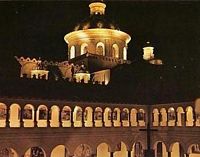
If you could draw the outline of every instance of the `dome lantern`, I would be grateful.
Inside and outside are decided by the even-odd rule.
[[[90,12],[91,15],[96,14],[104,15],[105,13],[106,4],[104,4],[102,0],[100,1],[95,1],[89,4]]]

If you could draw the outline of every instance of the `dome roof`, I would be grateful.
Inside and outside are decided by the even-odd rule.
[[[119,27],[114,22],[110,22],[110,20],[107,20],[105,16],[106,15],[97,14],[93,14],[88,17],[90,18],[87,18],[81,22],[77,25],[76,25],[74,29],[75,31],[82,30],[90,29],[95,28],[105,28],[110,29],[119,30]]]

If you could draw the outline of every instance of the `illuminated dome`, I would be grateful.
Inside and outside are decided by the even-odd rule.
[[[105,15],[97,14],[93,14],[89,16],[90,17],[86,19],[82,21],[82,22],[75,26],[74,30],[76,31],[79,30],[83,30],[95,28],[103,28],[112,29],[119,30],[119,28],[114,22],[110,22],[110,20],[106,19]]]

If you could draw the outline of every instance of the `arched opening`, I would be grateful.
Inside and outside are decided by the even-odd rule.
[[[11,148],[0,148],[0,157],[19,157],[19,156],[15,150]]]
[[[131,126],[137,126],[138,122],[137,124],[137,110],[133,108],[132,110],[131,108],[130,122],[131,120]]]
[[[167,113],[165,108],[162,108],[160,111],[160,126],[167,126]]]
[[[168,157],[168,153],[166,147],[166,145],[162,142],[157,142],[154,147],[155,149],[155,157]]]
[[[153,109],[153,115],[152,113],[153,119],[152,117],[153,121],[153,126],[158,126],[159,124],[159,113],[158,109],[154,108],[156,109]]]
[[[51,157],[69,157],[69,153],[65,146],[63,145],[59,145],[57,146],[53,149],[51,153]]]
[[[80,54],[82,55],[86,53],[87,53],[88,49],[87,51],[88,48],[88,44],[87,43],[83,43],[81,46],[81,53]]]
[[[83,116],[83,112],[81,107],[77,106],[74,108],[73,117],[74,127],[82,127]]]
[[[21,113],[21,109],[19,105],[17,104],[12,104],[10,107],[10,120],[9,118],[10,123],[10,127],[20,127],[20,123]]]
[[[100,42],[98,42],[96,46],[96,53],[99,55],[105,56],[105,47],[104,43]]]
[[[93,125],[93,109],[91,107],[87,107],[85,108],[84,117],[85,127],[92,127]]]
[[[193,112],[193,108],[190,106],[189,105],[186,109],[186,126],[193,126],[194,124],[194,120],[193,115],[194,117]]]
[[[70,56],[69,54],[70,58],[71,59],[75,58],[75,46],[71,46],[70,51]]]
[[[71,108],[68,106],[64,106],[62,110],[61,115],[62,126],[65,127],[71,127],[71,120],[72,122],[71,115]]]
[[[195,125],[198,126],[200,126],[200,98],[196,100],[195,103],[195,109],[196,121]]]
[[[60,125],[59,119],[60,113],[59,115],[60,110],[59,107],[54,105],[54,106],[51,107],[51,110],[49,116],[50,114],[49,120],[50,118],[50,126],[53,127],[59,127]]]
[[[176,143],[173,143],[171,147],[172,147],[171,150],[171,157],[184,157],[184,151],[180,143],[178,142],[174,142]]]
[[[89,146],[85,144],[80,144],[82,145],[79,145],[76,149],[74,153],[74,157],[92,157],[92,152],[90,146]]]
[[[114,108],[112,116],[113,120],[114,126],[117,127],[121,126],[120,117],[120,109],[118,108]]]
[[[124,108],[121,113],[121,117],[122,125],[125,126],[129,126],[129,110],[126,108]]]
[[[119,48],[117,44],[113,44],[112,49],[112,57],[117,58],[119,58]]]
[[[35,113],[33,105],[29,104],[28,104],[24,106],[23,115],[24,128],[25,127],[34,127],[34,120],[35,116],[34,118]]]
[[[0,104],[0,127],[6,127],[6,123],[7,111],[7,106],[5,104],[1,103]]]
[[[145,111],[143,109],[139,109],[137,116],[138,122],[140,127],[141,126],[145,126]]]
[[[133,146],[131,154],[132,157],[144,157],[144,154],[142,144],[140,142],[136,142]]]
[[[168,126],[175,126],[176,116],[176,115],[175,111],[173,107],[170,107],[168,110]]]
[[[40,147],[32,147],[30,148],[25,152],[24,157],[46,157],[46,154],[44,150]]]
[[[98,145],[97,150],[97,157],[110,157],[110,153],[108,144],[104,143],[102,143]]]
[[[178,107],[177,110],[177,126],[184,126],[185,124],[185,115],[184,111],[182,107]]]
[[[128,154],[126,145],[122,142],[121,142],[117,144],[115,149],[114,156],[115,157],[127,157]]]
[[[103,112],[102,108],[98,107],[96,109],[95,107],[94,117],[95,127],[102,127],[103,123],[102,121],[103,119]]]
[[[125,46],[123,49],[123,60],[127,60],[127,48]]]
[[[48,112],[48,110],[46,106],[44,105],[40,105],[37,110],[37,126],[40,127],[47,127]]]
[[[200,145],[198,144],[193,144],[191,145],[190,145],[187,152],[189,153],[186,153],[190,156],[188,157],[199,157],[200,155]]]
[[[104,111],[104,123],[106,127],[111,127],[112,125],[112,120],[111,122],[112,116],[112,112],[110,108],[108,107],[106,107]]]

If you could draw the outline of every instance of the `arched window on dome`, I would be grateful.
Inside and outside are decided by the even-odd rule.
[[[34,114],[34,109],[33,105],[29,104],[28,104],[24,106],[23,115],[24,128],[25,127],[34,127],[34,117],[35,119]]]
[[[96,52],[98,55],[102,55],[105,56],[105,47],[104,43],[100,42],[98,42],[96,46]]]
[[[5,104],[1,103],[0,104],[0,127],[5,127],[6,125],[7,109],[7,106]]]
[[[40,105],[37,110],[37,126],[40,127],[47,127],[48,112],[48,110],[46,106],[44,105]]]
[[[125,46],[123,49],[123,60],[127,60],[127,48]]]
[[[81,54],[79,55],[82,55],[86,53],[87,53],[88,44],[87,43],[83,43],[81,46]]]
[[[117,58],[119,58],[119,48],[117,44],[113,44],[112,49],[112,57]]]
[[[168,126],[175,126],[176,116],[175,109],[172,107],[171,106],[168,110]]]
[[[68,59],[72,59],[75,58],[75,46],[71,46],[70,51],[70,55],[69,53],[70,58]]]
[[[72,109],[68,106],[64,106],[61,112],[61,116],[62,126],[65,127],[71,127],[72,116],[70,115],[72,115],[71,110]]]

